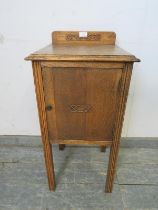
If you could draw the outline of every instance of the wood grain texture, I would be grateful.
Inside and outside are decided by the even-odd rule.
[[[47,118],[49,134],[49,138],[57,141],[57,139],[74,139],[89,140],[112,139],[112,134],[114,125],[114,121],[116,110],[116,103],[119,86],[120,79],[122,74],[122,69],[107,69],[105,66],[105,69],[93,68],[70,68],[66,67],[55,68],[43,67],[42,69],[46,107],[50,106],[53,107],[51,110],[47,111]]]
[[[31,60],[52,61],[98,61],[127,62],[139,62],[140,60],[138,59],[133,55],[129,53],[115,45],[94,45],[90,46],[78,45],[49,45],[44,48],[29,55],[29,56],[24,59],[27,60]]]
[[[79,70],[81,69],[60,68],[53,68],[49,70],[52,72],[52,73],[54,80],[55,100],[56,106],[57,126],[58,132],[58,138],[61,139],[84,139],[84,126],[85,114],[83,113],[75,113],[71,111],[71,106],[74,104],[85,104],[85,96],[86,92],[85,87],[86,80],[85,79],[85,73],[81,71]]]
[[[42,67],[51,67],[49,68],[58,67],[79,67],[90,68],[95,69],[93,68],[104,69],[120,69],[124,68],[125,64],[122,62],[95,62],[79,61],[81,62],[76,61],[70,62],[72,61],[50,61],[52,62],[46,61],[42,61],[41,64]]]
[[[96,139],[94,140],[101,139],[112,139],[114,123],[115,116],[116,110],[116,102],[118,95],[119,84],[122,73],[122,69],[110,69],[104,70],[97,68],[95,69],[88,69],[87,71],[86,88],[86,102],[92,106],[92,110],[88,113],[87,113],[85,121],[85,139]]]
[[[109,139],[104,140],[106,139],[104,139],[96,140],[98,141],[92,140],[94,141],[90,140],[77,139],[79,140],[75,139],[70,140],[72,139],[65,140],[57,139],[59,140],[50,139],[50,142],[53,144],[59,144],[74,145],[90,145],[95,146],[93,145],[102,146],[110,146],[112,143],[113,142]]]
[[[113,137],[113,141],[111,146],[109,160],[107,177],[106,182],[105,192],[112,192],[114,177],[115,176],[117,159],[118,157],[119,147],[121,136],[122,127],[126,104],[128,93],[130,82],[132,71],[133,63],[129,64],[128,63],[123,71],[120,92],[120,96],[118,99],[118,109],[115,123],[115,127]]]
[[[120,141],[123,121],[132,71],[133,63],[141,61],[133,55],[127,52],[115,45],[116,34],[112,32],[88,32],[88,37],[79,37],[79,32],[65,31],[66,32],[57,31],[52,33],[52,44],[26,57],[26,60],[32,60],[35,86],[39,114],[44,153],[50,191],[55,189],[55,178],[51,144],[59,144],[59,150],[63,150],[66,145],[100,145],[101,151],[105,151],[106,146],[110,146],[110,153],[105,192],[112,192]]]
[[[38,109],[39,116],[40,122],[41,131],[42,137],[43,146],[45,161],[46,168],[47,172],[49,188],[51,190],[55,190],[55,181],[54,166],[53,161],[52,150],[51,145],[48,138],[48,131],[46,115],[45,108],[45,104],[43,88],[43,84],[41,71],[41,67],[39,62],[34,62],[32,63],[33,69],[34,81],[36,94]]]
[[[58,137],[57,127],[56,116],[56,112],[55,95],[54,97],[55,92],[54,88],[53,75],[51,71],[50,72],[50,68],[46,67],[42,67],[42,71],[43,86],[45,101],[46,113],[48,128],[48,134],[50,138],[57,139]],[[47,107],[52,107],[49,109],[47,109]]]
[[[70,45],[71,44],[82,45],[82,44],[86,45],[103,44],[109,45],[113,45],[115,44],[116,36],[115,32],[111,32],[89,31],[87,33],[87,37],[80,37],[79,35],[79,31],[55,31],[53,32],[52,33],[52,43],[55,44],[66,44]]]

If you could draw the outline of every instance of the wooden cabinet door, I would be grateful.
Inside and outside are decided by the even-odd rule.
[[[49,138],[53,141],[53,140],[93,140],[112,140],[112,133],[114,125],[117,106],[117,102],[119,97],[119,82],[121,78],[122,73],[122,69],[87,68],[79,67],[42,67],[42,71],[44,88],[45,99],[47,114],[47,118],[49,134]]]

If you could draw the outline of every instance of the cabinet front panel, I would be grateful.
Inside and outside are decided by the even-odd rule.
[[[56,114],[56,118],[58,134],[58,138],[61,139],[84,139],[85,119],[85,113],[79,112],[74,112],[73,110],[73,106],[79,104],[85,104],[86,102],[86,83],[85,72],[79,69],[76,70],[72,69],[66,69],[66,70],[62,68],[60,69],[56,68],[51,72],[53,73],[54,89],[55,94]]]
[[[121,76],[122,71],[117,69],[113,70],[112,69],[106,70],[100,69],[97,69],[93,70],[87,70],[87,86],[86,88],[87,92],[86,99],[87,103],[91,105],[92,106],[92,110],[86,115],[86,138],[89,139],[111,139],[112,137],[112,132],[115,118],[116,104],[117,97],[118,93],[118,87]]]
[[[108,69],[72,68],[56,67],[52,68],[48,67],[43,67],[42,70],[44,89],[48,123],[49,137],[51,140],[56,139],[67,140],[69,139],[74,140],[78,139],[85,140],[112,140],[112,132],[114,125],[117,102],[119,95],[119,82],[121,78],[122,73],[122,69]],[[52,109],[48,108],[52,107]]]

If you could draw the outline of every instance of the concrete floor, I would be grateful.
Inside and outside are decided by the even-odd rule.
[[[48,189],[42,149],[39,137],[23,137],[5,136],[0,138],[0,210],[154,210],[158,209],[158,141],[154,139],[143,140],[138,139],[122,140],[119,156],[113,194],[104,194],[104,187],[108,160],[109,148],[105,154],[101,152],[98,147],[66,147],[64,151],[59,151],[57,146],[53,146],[55,168],[57,187],[55,192],[50,192]]]

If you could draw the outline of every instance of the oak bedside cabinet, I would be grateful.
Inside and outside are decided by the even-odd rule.
[[[100,146],[103,152],[108,145],[110,148],[110,152],[105,191],[112,192],[113,184],[120,141],[123,121],[125,109],[132,71],[133,63],[140,60],[115,45],[116,34],[113,32],[99,32],[91,31],[87,32],[67,31],[56,31],[52,33],[52,44],[28,56],[25,60],[31,60],[32,62],[35,87],[38,107],[41,131],[48,181],[50,190],[55,190],[55,179],[52,150],[52,144],[59,144],[59,149],[63,150],[66,144],[79,145],[96,145]]]

